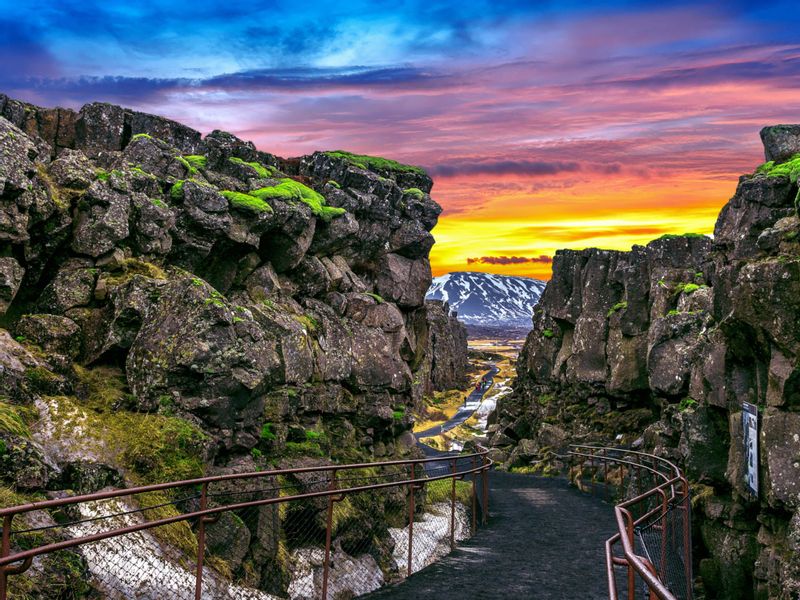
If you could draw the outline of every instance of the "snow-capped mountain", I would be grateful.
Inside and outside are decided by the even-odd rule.
[[[537,302],[547,282],[525,277],[499,275],[479,272],[453,272],[433,279],[426,298],[447,301],[452,309],[457,311],[459,320],[468,325],[499,328],[531,328],[532,308]]]

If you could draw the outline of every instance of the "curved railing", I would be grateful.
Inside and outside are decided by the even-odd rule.
[[[606,562],[610,600],[618,600],[620,596],[615,569],[620,566],[626,570],[624,587],[627,600],[635,600],[638,588],[643,590],[643,598],[650,600],[692,600],[691,522],[689,485],[680,469],[669,460],[649,454],[631,450],[583,445],[572,445],[569,454],[573,461],[572,478],[580,487],[584,485],[584,475],[588,471],[592,491],[604,492],[609,499],[620,498],[614,509],[619,531],[606,541]],[[617,545],[621,545],[621,557],[616,551]]]
[[[426,539],[421,533],[415,542],[414,525],[421,518],[420,505],[435,494],[441,514],[449,503],[449,515],[442,515],[439,525],[449,516],[449,532],[444,532],[444,544],[452,550],[457,540],[457,495],[461,503],[471,504],[471,530],[477,528],[479,511],[485,524],[488,507],[487,472],[493,463],[481,447],[477,453],[436,458],[339,465],[330,465],[230,474],[66,497],[0,509],[2,528],[0,550],[0,600],[7,600],[10,583],[28,570],[36,558],[78,548],[95,562],[92,574],[111,573],[102,583],[123,597],[138,575],[126,564],[134,554],[132,547],[151,548],[155,558],[145,560],[148,569],[174,569],[160,578],[158,598],[245,597],[266,598],[270,595],[248,595],[226,581],[226,562],[208,550],[208,532],[227,514],[227,526],[236,532],[240,522],[257,531],[260,548],[285,564],[289,547],[295,548],[291,563],[305,565],[303,584],[307,589],[295,590],[299,596],[327,598],[334,594],[337,577],[355,577],[354,572],[343,573],[332,567],[334,553],[339,564],[378,566],[373,556],[390,548],[394,549],[396,580],[421,568],[419,558],[431,550],[419,547]],[[369,582],[362,589],[388,582],[374,568]],[[374,547],[378,538],[392,536],[380,549]],[[231,547],[221,545],[220,553],[231,554]],[[370,523],[369,512],[374,508],[379,514]],[[386,522],[394,522],[394,529],[387,529]],[[238,543],[235,534],[228,544]],[[323,551],[320,565],[316,557]],[[153,580],[153,572],[144,576]]]

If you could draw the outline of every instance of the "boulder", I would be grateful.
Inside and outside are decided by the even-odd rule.
[[[102,181],[96,181],[87,191],[83,199],[83,205],[78,212],[73,235],[72,248],[77,254],[87,255],[96,258],[114,249],[116,244],[129,236],[129,218],[131,210],[131,203],[129,197],[113,189]]]
[[[35,343],[48,352],[64,355],[74,359],[80,354],[82,341],[80,333],[80,329],[76,323],[67,317],[51,314],[29,314],[21,317],[16,326],[16,333]]]
[[[764,146],[765,156],[765,160],[770,161],[783,162],[789,159],[794,155],[800,153],[800,125],[777,125],[765,127],[760,131],[760,136]]]
[[[123,108],[115,105],[100,102],[96,102],[82,106],[75,124],[75,142],[76,148],[83,151],[87,156],[94,157],[102,153],[112,151],[118,151],[123,148],[125,121],[125,112]]]
[[[25,272],[24,268],[13,258],[9,257],[0,257],[0,315],[4,314],[8,309],[16,294],[19,289],[21,283]]]
[[[378,264],[375,275],[376,290],[384,299],[394,303],[403,308],[415,308],[422,305],[431,280],[430,262],[425,258],[415,260],[391,253],[383,256]]]

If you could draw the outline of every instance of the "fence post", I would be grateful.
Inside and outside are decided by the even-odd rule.
[[[471,532],[473,536],[476,531],[477,527],[477,472],[473,471],[472,476],[472,523]],[[472,470],[476,469],[476,463],[477,461],[475,455],[471,460]]]
[[[692,569],[691,526],[690,520],[691,518],[691,506],[689,485],[684,476],[681,480],[683,490],[682,509],[684,513],[683,518],[684,563],[685,567],[686,588],[687,600],[691,600],[693,596],[692,581]]]
[[[196,569],[195,596],[195,600],[201,600],[202,592],[203,569],[205,546],[205,534],[206,516],[204,515],[199,518],[198,543]],[[203,511],[207,509],[207,482],[204,482],[201,487],[200,506],[200,510]]]
[[[327,600],[327,593],[329,576],[331,543],[334,501],[333,495],[328,495],[326,525],[326,534],[325,551],[323,567],[322,600]],[[336,469],[331,470],[329,489],[336,490]]]
[[[482,471],[483,497],[483,505],[482,524],[485,525],[488,523],[489,506],[488,473],[489,467],[487,462],[484,462],[484,468]]]
[[[3,518],[2,541],[0,544],[0,557],[4,558],[10,555],[10,537],[13,515],[7,515]],[[6,565],[0,567],[0,600],[7,600],[7,574],[8,566]]]
[[[415,487],[415,464],[411,463],[411,482],[409,486],[409,522],[408,545],[408,555],[407,576],[411,577],[412,571],[412,561],[413,527],[414,523],[415,501],[414,497]]]
[[[628,564],[628,596],[627,600],[635,600],[636,595],[635,586],[635,572],[633,567],[629,561]],[[633,547],[635,542],[634,535],[633,515],[627,510],[624,511],[626,519],[626,532],[631,546]]]
[[[451,553],[455,548],[454,534],[455,532],[455,511],[456,489],[456,460],[455,457],[452,461],[451,496],[450,534],[450,543]]]

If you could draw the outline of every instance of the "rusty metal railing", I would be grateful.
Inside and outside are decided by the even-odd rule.
[[[603,491],[609,499],[619,498],[614,508],[619,531],[606,541],[606,562],[610,600],[619,600],[616,569],[625,569],[625,591],[627,600],[636,600],[638,588],[641,583],[642,597],[648,600],[692,600],[691,520],[689,484],[679,468],[668,460],[649,454],[631,450],[583,445],[572,445],[569,454],[573,462],[571,476],[581,488],[585,473],[590,475],[589,487],[594,492]],[[617,545],[621,545],[621,557],[616,551]]]
[[[434,458],[246,472],[58,498],[0,509],[0,600],[7,600],[14,577],[22,577],[37,558],[74,550],[96,562],[90,574],[109,590],[109,597],[124,598],[137,586],[150,585],[160,588],[146,598],[272,598],[256,590],[278,590],[278,595],[300,598],[330,598],[345,585],[355,585],[348,595],[358,595],[392,580],[384,578],[383,571],[392,571],[395,581],[421,568],[420,555],[431,556],[430,549],[420,548],[414,532],[415,521],[425,516],[420,509],[438,484],[438,506],[446,513],[439,521],[450,524],[443,543],[452,551],[457,541],[457,482],[463,479],[458,497],[471,513],[471,523],[465,526],[474,531],[478,525],[478,512],[485,525],[488,512],[487,474],[492,462],[481,447],[477,453]],[[287,591],[286,573],[275,575],[279,583],[260,577],[253,593],[244,590],[250,582],[245,566],[238,569],[246,574],[229,587],[230,565],[208,550],[209,534],[226,514],[234,533],[240,522],[258,530],[260,551],[268,553],[285,568],[305,568],[304,576],[291,582],[295,589]],[[150,548],[160,558],[144,561],[147,570],[170,564],[169,577],[154,573],[128,573],[126,564],[135,558],[132,547]],[[364,565],[374,566],[369,582],[353,584]],[[396,523],[389,531],[394,539],[376,549],[377,538],[387,539],[387,521]],[[381,555],[381,569],[374,555],[393,547],[395,560]],[[233,547],[240,541],[234,534],[226,544]],[[344,573],[340,565],[356,565]],[[221,553],[232,550],[223,543]],[[377,513],[371,524],[369,513]],[[322,553],[321,565],[314,562]]]

